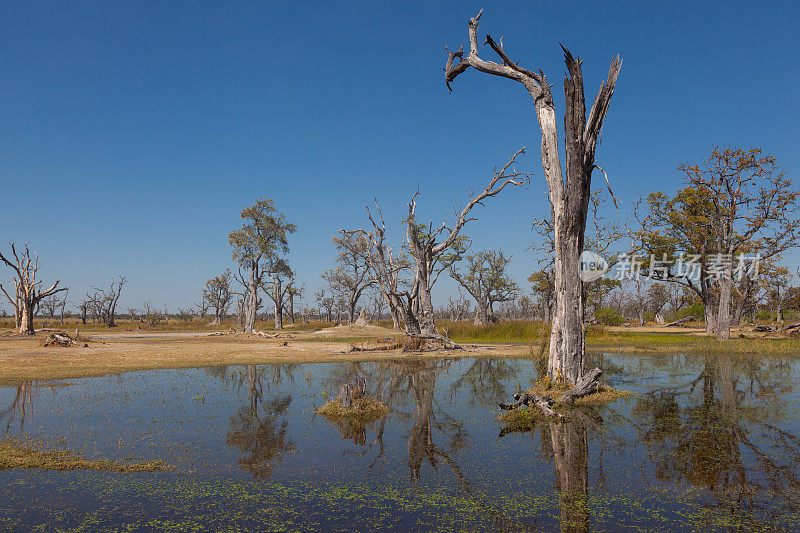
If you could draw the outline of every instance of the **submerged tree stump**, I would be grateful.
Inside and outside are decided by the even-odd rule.
[[[602,375],[602,371],[596,367],[595,368],[583,376],[570,391],[560,397],[558,402],[565,403],[573,403],[575,399],[585,396],[592,393],[597,392],[599,384],[599,379]]]
[[[514,394],[515,402],[507,404],[498,402],[498,406],[502,409],[507,410],[513,409],[522,405],[526,406],[530,405],[534,406],[547,416],[563,418],[563,416],[553,411],[551,407],[555,402],[552,398],[529,393]]]
[[[366,379],[362,377],[357,379],[353,384],[343,384],[340,388],[339,395],[336,397],[343,409],[349,409],[352,405],[354,399],[360,398],[366,396]]]

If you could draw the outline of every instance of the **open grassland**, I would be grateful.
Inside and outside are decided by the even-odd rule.
[[[402,338],[404,333],[374,325],[365,327],[348,326],[328,327],[328,323],[320,322],[285,328],[279,332],[267,329],[268,323],[259,324],[259,330],[274,336],[268,337],[226,333],[232,324],[199,329],[200,320],[182,324],[176,321],[167,328],[135,329],[135,324],[121,322],[115,329],[102,326],[73,328],[72,324],[63,328],[70,332],[79,329],[81,337],[88,345],[65,348],[40,346],[41,332],[34,337],[14,335],[10,328],[0,332],[0,383],[13,383],[21,380],[84,377],[137,370],[163,368],[185,368],[221,365],[379,360],[427,357],[535,357],[547,354],[548,328],[540,322],[511,321],[477,327],[470,322],[439,321],[440,330],[464,346],[465,351],[440,350],[409,354],[396,350],[369,352],[348,352],[348,343],[389,337]],[[643,328],[629,327],[591,327],[587,333],[587,350],[595,352],[729,354],[800,354],[800,338],[743,331],[733,333],[737,337],[729,341],[719,341],[697,328],[667,328],[652,326]]]

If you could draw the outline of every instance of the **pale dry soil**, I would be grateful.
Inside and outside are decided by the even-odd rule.
[[[388,337],[402,337],[403,333],[376,326],[340,326],[314,332],[283,331],[278,338],[264,338],[256,335],[236,334],[215,335],[204,332],[140,332],[130,331],[115,333],[91,334],[86,347],[41,347],[38,339],[47,333],[39,333],[34,337],[8,335],[0,336],[0,385],[25,380],[77,378],[148,369],[171,368],[190,368],[208,366],[253,364],[354,361],[430,357],[518,357],[527,355],[526,349],[517,345],[483,344],[465,344],[463,350],[440,350],[417,353],[404,353],[400,350],[365,352],[347,352],[348,342]]]

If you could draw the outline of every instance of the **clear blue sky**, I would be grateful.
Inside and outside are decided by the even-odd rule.
[[[0,60],[4,74],[0,89],[0,183],[3,193],[0,243],[29,241],[45,260],[44,277],[69,284],[73,302],[90,287],[122,272],[130,280],[120,304],[123,308],[146,300],[175,309],[197,301],[203,281],[232,265],[225,235],[238,225],[238,211],[258,197],[269,197],[299,228],[291,243],[291,262],[311,294],[335,256],[329,240],[338,228],[365,226],[364,205],[377,196],[395,238],[400,236],[403,204],[417,187],[421,189],[420,218],[441,221],[453,200],[462,200],[467,186],[482,187],[493,168],[524,144],[530,151],[520,166],[534,173],[530,190],[508,190],[475,213],[480,219],[466,227],[476,249],[500,246],[513,255],[512,273],[522,281],[532,269],[530,220],[546,212],[545,191],[539,156],[540,137],[529,97],[519,84],[469,71],[457,79],[450,95],[443,84],[444,46],[457,47],[466,41],[466,20],[484,6],[481,35],[505,36],[506,50],[528,68],[541,67],[560,96],[564,69],[559,41],[583,59],[587,98],[593,98],[614,54],[621,53],[624,62],[597,159],[609,173],[625,212],[638,194],[679,188],[678,163],[700,159],[715,145],[764,146],[795,177],[800,169],[797,127],[800,120],[800,5],[796,2],[568,2],[75,2],[5,2],[0,9]],[[436,293],[440,303],[454,285],[446,281]]]

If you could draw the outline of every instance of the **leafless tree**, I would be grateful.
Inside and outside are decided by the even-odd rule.
[[[53,319],[55,318],[55,315],[60,306],[60,302],[59,298],[56,294],[52,294],[44,299],[40,302],[40,309],[48,318]]]
[[[0,260],[14,271],[14,293],[13,298],[0,283],[0,289],[14,308],[15,312],[15,325],[19,333],[33,335],[34,333],[33,317],[41,301],[50,296],[67,290],[66,287],[57,288],[60,281],[57,281],[47,289],[43,289],[42,281],[36,279],[40,266],[38,254],[31,251],[26,242],[24,250],[18,253],[13,242],[11,245],[11,255],[9,259],[0,252]]]
[[[125,276],[120,275],[118,279],[112,278],[108,289],[102,288],[92,287],[95,292],[92,298],[93,302],[97,309],[98,317],[109,327],[116,327],[116,322],[117,306],[123,287],[127,281]]]
[[[409,253],[413,276],[409,289],[399,290],[398,276],[402,266],[386,243],[385,224],[379,208],[378,213],[380,225],[374,218],[367,207],[367,213],[373,228],[372,232],[361,231],[369,240],[372,250],[369,256],[374,275],[385,294],[389,297],[390,305],[399,310],[407,333],[412,336],[445,340],[436,332],[431,290],[440,274],[448,269],[464,252],[468,246],[468,240],[459,234],[465,224],[476,219],[469,216],[471,209],[486,199],[496,196],[508,185],[520,186],[528,182],[528,173],[517,171],[514,167],[517,157],[524,153],[524,147],[515,153],[501,169],[496,169],[488,185],[479,193],[468,192],[468,199],[463,208],[455,210],[455,218],[452,222],[444,221],[437,227],[433,223],[419,224],[416,213],[416,199],[420,192],[414,193],[408,205],[408,215],[406,219],[405,245]]]
[[[468,21],[469,50],[466,54],[463,49],[448,53],[445,69],[445,80],[448,87],[456,77],[471,67],[481,72],[513,80],[522,84],[533,99],[535,111],[542,134],[541,154],[544,173],[548,185],[552,216],[554,223],[556,301],[549,348],[548,373],[552,380],[561,375],[573,384],[583,375],[585,363],[584,298],[578,266],[582,251],[588,210],[592,172],[595,167],[595,149],[610,103],[621,66],[619,56],[612,59],[607,79],[601,86],[587,118],[585,106],[581,62],[563,47],[568,73],[564,79],[566,165],[562,173],[554,100],[546,77],[540,69],[536,72],[522,67],[510,59],[501,43],[496,43],[489,34],[485,40],[500,58],[501,64],[481,59],[478,52],[478,27],[482,12]]]

